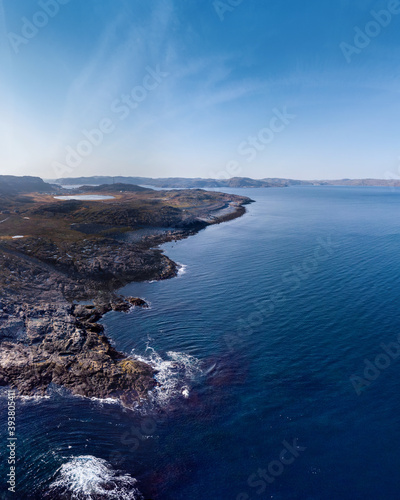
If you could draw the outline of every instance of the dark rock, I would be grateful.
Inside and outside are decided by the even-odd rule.
[[[57,307],[48,306],[42,319],[27,317],[33,311],[24,311],[22,306],[23,319],[18,320],[18,329],[30,324],[29,333],[24,343],[2,341],[0,351],[0,385],[7,385],[18,390],[22,395],[45,394],[50,384],[54,384],[64,386],[76,395],[101,398],[114,397],[130,405],[147,396],[149,390],[155,388],[154,370],[147,364],[129,357],[115,350],[104,335],[102,325],[85,322],[84,316],[88,312],[93,312],[93,308],[86,309],[86,306],[74,306],[74,311],[70,315],[68,305]],[[10,328],[16,322],[14,317],[4,325]],[[111,310],[110,304],[98,307],[104,311]],[[35,337],[36,343],[31,343],[32,337]]]
[[[109,397],[118,398],[128,405],[145,398],[156,385],[153,368],[118,351],[110,344],[99,321],[109,311],[127,312],[134,307],[149,307],[143,299],[136,297],[124,298],[115,294],[115,290],[133,281],[159,280],[177,276],[178,266],[154,246],[163,242],[185,238],[206,226],[243,213],[247,198],[198,190],[164,192],[161,199],[156,191],[131,188],[110,203],[100,204],[76,201],[53,201],[46,197],[40,202],[1,195],[0,208],[4,213],[20,213],[29,216],[29,233],[35,236],[18,239],[4,239],[0,241],[0,385],[9,385],[24,395],[44,394],[51,383],[62,386],[79,395],[102,398]],[[101,234],[90,235],[86,238],[71,228],[80,226],[105,227],[120,231],[127,228],[151,228],[138,243],[121,241]],[[16,179],[0,177],[0,191],[9,194],[9,182],[16,185],[15,191],[24,193],[30,190],[52,192],[52,187],[35,178]],[[90,299],[92,304],[77,304]],[[163,228],[162,235],[155,228]]]
[[[148,308],[149,306],[146,301],[140,298],[134,297],[128,297],[127,301],[128,300],[130,304],[137,307]]]

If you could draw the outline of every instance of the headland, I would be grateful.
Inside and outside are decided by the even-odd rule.
[[[126,312],[133,307],[146,307],[146,303],[138,297],[122,297],[115,292],[129,282],[166,279],[178,275],[178,266],[157,247],[162,243],[188,237],[212,224],[216,224],[244,215],[245,205],[253,201],[246,197],[194,189],[159,191],[138,186],[119,184],[80,188],[78,199],[56,199],[60,196],[72,196],[76,193],[48,184],[37,178],[0,177],[0,324],[0,385],[9,386],[25,396],[44,395],[51,384],[64,387],[73,394],[88,397],[120,399],[127,407],[137,404],[157,385],[154,368],[119,351],[112,346],[99,321],[103,315],[112,310]]]

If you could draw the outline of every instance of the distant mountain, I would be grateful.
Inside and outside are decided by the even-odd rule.
[[[94,176],[92,177],[64,178],[48,181],[64,186],[86,185],[123,184],[131,184],[149,186],[161,188],[198,188],[247,187],[251,188],[266,187],[283,187],[291,185],[306,184],[312,183],[305,181],[282,179],[254,179],[242,177],[237,177],[222,180],[216,179],[188,178],[174,177],[176,178],[157,178],[157,179],[145,177],[125,177],[119,176],[115,177],[107,176]]]
[[[396,186],[400,187],[400,180],[388,179],[352,179],[330,180],[309,180],[311,181],[276,178],[253,179],[245,177],[236,177],[222,180],[218,179],[186,178],[177,177],[173,178],[124,177],[122,176],[113,177],[109,176],[93,176],[95,177],[62,178],[50,181],[50,182],[64,186],[69,185],[73,186],[80,185],[129,184],[149,186],[159,188],[249,188],[284,187],[299,185],[318,186],[328,185],[337,186]]]
[[[341,180],[330,180],[312,181],[312,185],[321,185],[344,186],[359,186],[382,187],[400,187],[400,180],[394,179],[343,179]]]
[[[53,192],[57,189],[55,187],[43,181],[41,178],[37,177],[26,176],[20,177],[8,175],[0,175],[0,193],[6,195],[13,195],[25,193],[38,192]]]

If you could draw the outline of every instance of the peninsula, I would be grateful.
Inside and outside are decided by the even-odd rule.
[[[0,385],[9,386],[28,396],[45,394],[50,384],[64,387],[77,395],[102,398],[119,398],[128,407],[143,399],[156,384],[154,368],[113,349],[98,320],[110,310],[127,311],[134,307],[146,307],[146,303],[138,297],[123,297],[115,293],[117,289],[133,281],[166,279],[177,275],[178,266],[156,247],[164,242],[185,238],[212,224],[216,224],[241,216],[245,211],[244,205],[253,201],[246,197],[197,189],[160,191],[124,183],[81,188],[78,194],[44,182],[40,178],[0,176]]]

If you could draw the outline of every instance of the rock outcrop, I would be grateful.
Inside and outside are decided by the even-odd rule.
[[[34,310],[26,304],[13,308],[3,308],[1,315],[2,328],[0,332],[3,338],[0,353],[0,385],[7,385],[18,390],[21,395],[44,395],[51,384],[64,387],[70,390],[72,394],[90,397],[119,399],[129,406],[147,396],[148,392],[155,387],[154,370],[147,364],[131,358],[114,349],[104,334],[104,328],[98,322],[105,313],[112,310],[127,311],[134,305],[144,307],[148,305],[139,298],[117,298],[112,302],[94,305],[45,304]]]
[[[50,385],[63,386],[75,395],[100,398],[117,398],[129,406],[143,399],[157,385],[154,369],[149,365],[116,350],[109,342],[99,321],[109,311],[127,312],[134,307],[147,307],[146,301],[138,297],[124,298],[117,295],[114,291],[133,281],[156,280],[166,279],[177,275],[178,266],[161,251],[153,246],[169,240],[185,238],[208,225],[242,215],[247,198],[198,190],[162,192],[144,189],[128,189],[126,193],[119,194],[109,202],[56,201],[48,194],[37,193],[25,198],[11,196],[7,201],[0,229],[0,383],[17,389],[21,395],[45,394]],[[134,242],[120,237],[127,231],[139,236]],[[24,187],[27,182],[41,183],[35,179],[25,179]],[[104,231],[114,235],[105,237]]]

